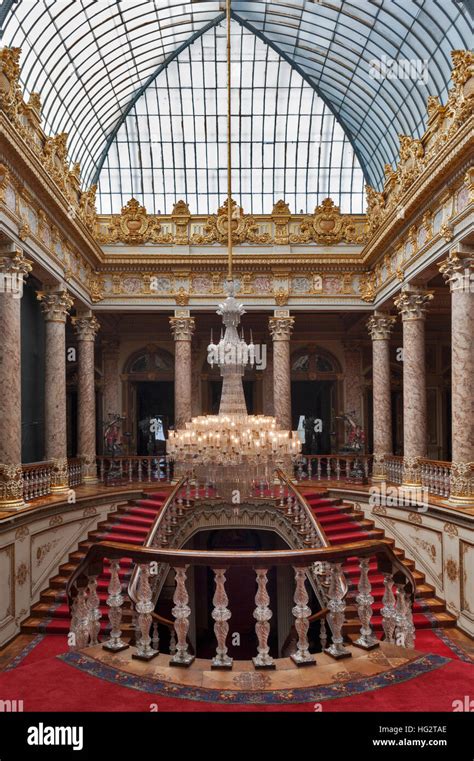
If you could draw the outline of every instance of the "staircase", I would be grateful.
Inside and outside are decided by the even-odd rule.
[[[416,597],[413,609],[413,621],[416,629],[443,627],[454,627],[457,619],[446,611],[445,603],[436,596],[434,587],[426,582],[425,575],[416,569],[414,562],[406,558],[403,550],[396,548],[394,540],[385,537],[384,529],[376,528],[374,522],[365,518],[363,513],[341,499],[329,498],[327,492],[307,491],[303,495],[320,525],[330,545],[342,545],[366,539],[383,539],[392,546],[394,552],[407,568],[412,571],[416,585]],[[346,622],[344,630],[347,635],[359,633],[360,625],[357,613],[356,597],[360,571],[356,558],[350,558],[343,564],[343,570],[350,588],[346,600]],[[374,598],[373,608],[372,627],[375,631],[382,631],[382,599],[384,592],[383,575],[378,568],[376,558],[372,558],[369,567],[369,578],[372,588],[371,593]]]
[[[121,506],[105,520],[98,524],[97,528],[89,533],[86,540],[80,542],[77,550],[70,554],[67,562],[60,566],[58,574],[50,579],[50,587],[41,593],[39,602],[32,606],[29,617],[21,626],[21,633],[41,633],[66,635],[70,629],[70,614],[65,592],[67,582],[70,575],[84,557],[88,548],[95,542],[103,540],[119,542],[132,545],[143,545],[168,496],[167,492],[145,492],[142,498]],[[102,631],[106,630],[108,609],[106,603],[108,594],[107,589],[110,578],[110,570],[106,562],[103,572],[99,577],[97,587],[102,617]],[[131,575],[132,567],[132,559],[124,559],[121,563],[120,578],[125,591]],[[123,625],[124,630],[131,627],[131,611],[124,606]]]

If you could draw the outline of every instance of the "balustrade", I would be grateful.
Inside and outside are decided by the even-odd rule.
[[[23,499],[26,501],[39,498],[51,494],[51,483],[53,468],[53,463],[46,461],[37,463],[25,464],[22,466],[23,476]]]
[[[106,485],[123,484],[135,482],[142,483],[150,483],[158,481],[170,483],[173,476],[173,467],[171,461],[165,456],[140,456],[130,455],[113,457],[103,456],[97,457],[99,476],[100,482]]]
[[[344,630],[347,586],[341,566],[348,557],[358,557],[361,571],[356,603],[361,625],[360,636],[355,644],[366,649],[376,647],[379,643],[370,626],[373,601],[368,571],[370,559],[376,557],[384,573],[385,587],[382,610],[385,640],[406,648],[414,647],[414,630],[412,612],[415,586],[412,574],[395,555],[391,547],[380,540],[367,540],[344,546],[238,553],[147,548],[104,541],[92,545],[70,579],[67,591],[72,610],[70,643],[78,649],[97,643],[100,631],[100,610],[97,592],[97,578],[106,559],[110,566],[109,596],[107,600],[111,632],[103,647],[114,653],[127,647],[120,631],[124,601],[119,574],[121,557],[131,557],[140,569],[136,591],[127,601],[134,612],[138,634],[135,638],[134,657],[148,661],[159,654],[158,623],[164,624],[171,630],[170,645],[170,665],[188,667],[196,656],[190,651],[188,637],[191,613],[190,600],[186,586],[187,570],[190,566],[207,566],[213,569],[215,584],[212,616],[215,622],[216,654],[211,663],[214,668],[232,668],[232,658],[228,656],[227,642],[232,606],[225,589],[226,570],[231,567],[254,567],[257,592],[254,612],[257,653],[253,660],[254,668],[275,668],[268,644],[272,614],[267,586],[269,568],[282,565],[293,566],[295,579],[294,608],[295,651],[290,655],[296,665],[301,666],[316,664],[316,659],[309,649],[308,630],[311,622],[319,619],[321,649],[335,659],[349,657],[351,653],[344,641]],[[150,576],[161,563],[174,569],[175,583],[172,612],[174,623],[156,615],[153,610]],[[306,583],[316,567],[320,569],[321,578],[329,577],[324,609],[312,615]],[[328,635],[332,640],[327,647]]]
[[[365,479],[370,476],[372,456],[363,454],[355,455],[339,454],[341,455],[303,455],[299,460],[298,464],[295,469],[296,475],[298,481],[309,480],[320,480],[324,479],[338,481],[351,480],[351,474],[355,464],[361,465]]]

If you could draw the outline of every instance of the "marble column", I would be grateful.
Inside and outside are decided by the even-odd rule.
[[[92,313],[89,313],[72,318],[72,322],[76,331],[78,344],[78,414],[77,420],[78,428],[78,456],[82,461],[83,483],[88,484],[98,483],[96,459],[96,415],[95,392],[95,361],[94,356],[95,338],[100,327],[99,323]]]
[[[174,381],[175,397],[175,429],[181,429],[192,417],[192,370],[191,341],[195,326],[195,320],[188,315],[177,315],[170,318],[170,325],[175,341],[175,377]]]
[[[288,310],[276,310],[275,315],[269,319],[269,327],[273,340],[273,372],[274,406],[275,416],[279,427],[285,430],[291,430],[292,419],[291,414],[291,378],[290,355],[290,337],[294,322],[294,318],[290,316]]]
[[[32,269],[31,263],[25,259],[20,249],[0,249],[0,422],[0,510],[15,510],[23,507],[23,491],[21,445],[22,441],[21,414],[21,298],[24,280]]]
[[[66,387],[66,361],[65,328],[68,312],[74,303],[66,289],[60,288],[56,290],[40,291],[37,296],[41,303],[45,320],[46,356],[45,361],[45,459],[53,461],[52,493],[64,493],[68,491],[67,440]]]
[[[420,459],[427,456],[427,416],[425,350],[425,316],[429,301],[433,298],[433,294],[410,285],[405,287],[395,300],[395,304],[402,317],[403,331],[403,409],[404,443],[403,485],[407,487],[419,486],[421,482]]]
[[[452,344],[451,348],[452,422],[452,453],[450,502],[459,505],[474,506],[474,397],[473,390],[474,368],[474,255],[468,251],[459,246],[450,252],[449,257],[438,266],[450,287],[451,295],[451,318]]]
[[[120,415],[122,410],[120,402],[120,382],[119,353],[120,343],[118,339],[108,337],[102,341],[103,375],[103,415],[104,423],[109,423],[112,415]]]
[[[397,317],[375,311],[374,315],[370,317],[367,323],[368,330],[372,340],[373,388],[373,465],[372,480],[384,481],[386,477],[386,467],[385,462],[387,455],[392,455],[392,424],[390,368],[390,334]]]

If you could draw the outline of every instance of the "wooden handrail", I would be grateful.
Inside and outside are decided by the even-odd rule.
[[[363,557],[377,556],[382,570],[392,573],[393,567],[397,569],[395,581],[401,584],[402,578],[409,581],[411,597],[415,592],[415,581],[410,569],[403,565],[394,553],[390,545],[385,540],[366,540],[348,544],[312,549],[289,550],[239,551],[217,551],[158,549],[116,542],[102,541],[90,546],[86,554],[69,579],[66,590],[67,596],[71,600],[71,591],[76,581],[86,578],[88,568],[94,576],[100,574],[104,559],[132,558],[135,563],[166,563],[174,567],[182,568],[189,565],[207,566],[214,568],[223,568],[240,566],[257,568],[290,565],[298,567],[306,567],[318,562],[340,563],[352,556]]]

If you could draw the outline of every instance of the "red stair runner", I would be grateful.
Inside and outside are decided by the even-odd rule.
[[[374,529],[364,527],[358,517],[346,512],[347,508],[340,499],[331,499],[316,493],[306,493],[304,496],[325,534],[330,545],[346,544],[367,539],[374,538]],[[378,568],[377,560],[374,556],[369,563],[369,578],[372,588],[371,594],[374,598],[373,609],[372,626],[375,631],[382,631],[381,601],[384,593],[383,575]],[[360,574],[357,558],[348,558],[343,565],[343,570],[349,585],[347,600],[348,605],[355,605],[355,600]],[[432,624],[428,617],[424,615],[422,605],[416,600],[413,609],[413,620],[416,628],[430,628]]]
[[[93,532],[91,538],[100,541],[114,541],[134,545],[143,545],[168,495],[167,493],[154,492],[146,498],[136,500],[125,507],[123,512],[110,514],[104,526],[99,526],[97,530]],[[38,630],[50,634],[67,634],[70,629],[70,613],[64,589],[54,589],[55,594],[43,623],[38,626]],[[101,630],[105,631],[108,627],[107,589],[110,579],[110,572],[109,561],[105,559],[103,572],[98,578],[98,592],[102,617]],[[124,557],[121,561],[120,579],[125,590],[131,576],[132,568],[132,560]],[[50,602],[52,590],[48,589],[45,595]],[[34,607],[30,615],[35,616]]]

